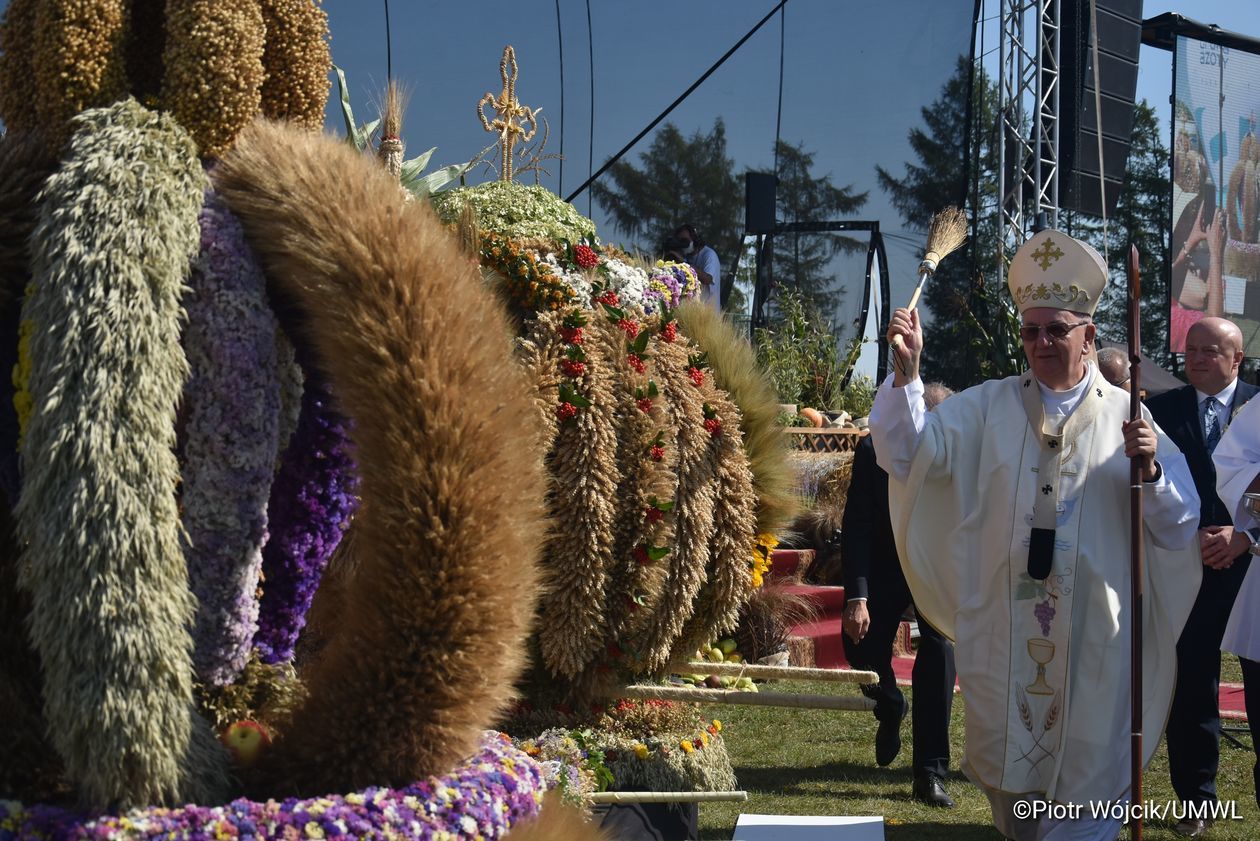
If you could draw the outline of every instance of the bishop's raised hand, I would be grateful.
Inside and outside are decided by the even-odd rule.
[[[919,377],[919,363],[924,341],[918,311],[899,307],[893,314],[889,324],[887,338],[893,353],[894,377],[894,385],[901,388]]]

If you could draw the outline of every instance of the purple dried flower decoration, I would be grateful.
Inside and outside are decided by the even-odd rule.
[[[200,680],[217,685],[229,685],[245,666],[257,625],[258,605],[256,594],[267,528],[267,506],[278,447],[280,405],[276,345],[277,321],[267,302],[264,275],[245,241],[240,223],[209,189],[199,218],[202,249],[189,281],[192,292],[184,297],[189,320],[182,339],[191,370],[183,400],[186,417],[183,468],[182,520],[189,542],[185,547],[190,586],[199,601],[194,628],[194,665]]]
[[[269,510],[271,538],[263,550],[263,593],[254,645],[264,663],[273,664],[290,659],[327,562],[340,541],[357,505],[357,482],[345,420],[335,412],[329,390],[308,371],[298,426],[284,454],[273,486]]]
[[[206,841],[210,839],[392,838],[419,841],[438,838],[459,839],[501,839],[511,827],[538,815],[546,785],[540,765],[514,746],[504,736],[488,731],[483,737],[479,752],[463,765],[441,778],[431,778],[400,789],[370,788],[358,793],[299,800],[253,802],[242,798],[220,807],[185,806],[177,809],[136,810],[124,815],[90,819],[51,806],[24,807],[17,803],[0,801],[0,841],[84,841],[125,838],[135,841]]]

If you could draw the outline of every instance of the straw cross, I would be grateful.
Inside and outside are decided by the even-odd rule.
[[[518,71],[513,46],[507,45],[500,63],[503,90],[497,98],[488,91],[478,103],[478,114],[486,132],[498,133],[502,164],[499,180],[511,181],[513,177],[512,160],[513,147],[517,141],[526,142],[532,139],[537,129],[537,113],[534,109],[521,105],[516,98],[515,87]],[[497,116],[494,120],[488,120],[485,111],[485,105],[490,105]],[[524,127],[527,122],[529,126],[528,132]]]

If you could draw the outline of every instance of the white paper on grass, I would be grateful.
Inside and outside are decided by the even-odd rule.
[[[884,841],[883,816],[806,816],[741,814],[738,819],[733,841]]]

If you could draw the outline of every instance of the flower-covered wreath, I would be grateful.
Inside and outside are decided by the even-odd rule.
[[[31,806],[0,800],[0,841],[89,841],[96,838],[117,841],[199,841],[238,838],[325,839],[350,838],[385,838],[425,841],[502,838],[511,827],[538,814],[546,787],[543,767],[503,735],[492,731],[485,733],[475,756],[449,773],[399,788],[373,787],[344,795],[256,802],[240,799],[223,806],[139,809],[112,816],[93,817],[53,806]]]

